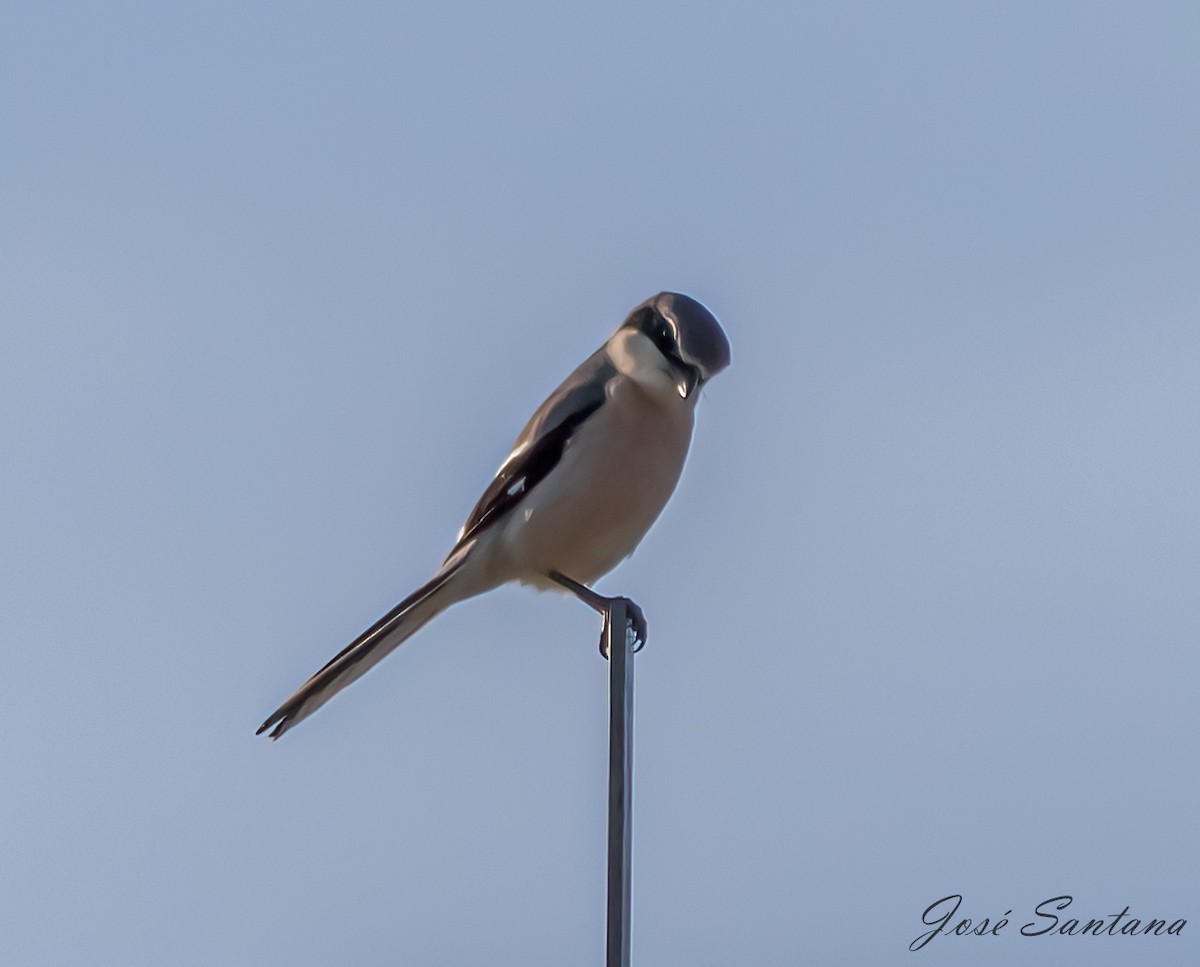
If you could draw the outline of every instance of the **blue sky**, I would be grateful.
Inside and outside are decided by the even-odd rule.
[[[733,366],[706,390],[682,487],[638,553],[600,585],[643,605],[653,633],[638,662],[634,960],[639,964],[1186,964],[1200,956],[1198,727],[1200,488],[1200,14],[1192,3],[887,3],[646,4],[29,4],[0,13],[0,324],[0,639],[0,961],[24,965],[592,964],[603,952],[606,667],[596,654],[596,617],[569,599],[508,588],[454,609],[278,744],[253,729],[303,679],[432,571],[533,407],[643,299],[662,288],[688,291],[717,312],[733,342]],[[1019,937],[1037,903],[1068,893],[1083,920],[1115,913],[1190,921],[1179,938]],[[910,954],[926,906],[956,892],[972,919],[1015,913],[1000,937],[941,937]]]

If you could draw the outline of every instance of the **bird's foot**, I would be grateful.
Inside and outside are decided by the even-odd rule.
[[[639,652],[647,640],[647,623],[641,608],[630,599],[623,597],[606,597],[558,571],[551,570],[546,573],[548,578],[566,589],[603,616],[603,623],[599,649],[602,656],[608,660],[607,642],[613,604],[624,603],[626,613],[625,644],[632,643],[634,653]]]
[[[648,626],[642,609],[634,602],[628,598],[618,597],[609,600],[613,603],[620,602],[625,605],[626,613],[625,639],[626,643],[632,643],[635,654],[643,648],[646,642],[648,633]],[[611,615],[611,608],[606,608],[603,613],[604,619],[599,645],[600,654],[606,659],[610,658],[607,647]]]

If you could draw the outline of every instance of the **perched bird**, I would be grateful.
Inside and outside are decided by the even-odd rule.
[[[730,363],[730,345],[716,318],[699,302],[683,294],[662,292],[636,307],[613,336],[562,383],[533,415],[459,533],[458,541],[432,579],[397,605],[326,664],[257,729],[278,738],[375,665],[440,612],[461,601],[514,581],[544,589],[568,590],[604,616],[612,601],[587,587],[631,554],[663,509],[679,480],[691,439],[698,389]],[[634,603],[626,600],[632,633],[643,643],[646,635],[645,619]]]

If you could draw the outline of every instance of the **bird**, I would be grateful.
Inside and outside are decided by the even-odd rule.
[[[401,601],[330,660],[264,721],[256,732],[278,739],[384,658],[436,616],[453,605],[511,582],[573,594],[607,620],[610,606],[618,599],[627,605],[627,632],[639,648],[646,640],[645,615],[630,599],[600,596],[589,586],[630,556],[660,514],[678,483],[690,445],[699,390],[730,364],[730,343],[716,318],[703,304],[685,294],[663,291],[635,307],[614,334],[590,356],[536,409],[461,529],[456,542],[433,578]]]

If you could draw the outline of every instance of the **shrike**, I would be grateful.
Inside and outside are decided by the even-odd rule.
[[[662,292],[635,308],[620,328],[537,409],[459,533],[457,543],[431,580],[397,605],[326,664],[257,729],[278,738],[375,665],[440,612],[461,601],[514,581],[540,588],[570,591],[602,615],[611,601],[587,587],[631,554],[664,508],[679,479],[690,444],[698,389],[730,363],[730,345],[716,318],[699,302],[683,294]],[[633,633],[644,643],[646,630],[640,610],[628,602]]]

